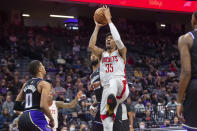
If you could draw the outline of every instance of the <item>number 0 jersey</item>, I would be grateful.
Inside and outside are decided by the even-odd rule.
[[[25,83],[25,84],[23,89],[25,101],[25,108],[24,108],[25,110],[36,109],[40,109],[40,103],[41,95],[39,92],[38,93],[37,86],[42,79],[40,78],[33,78],[29,80]]]
[[[100,75],[101,85],[104,86],[109,85],[109,80],[115,78],[126,78],[125,69],[125,65],[124,60],[120,55],[118,50],[115,51],[110,54],[107,51],[103,52],[102,57],[100,63]]]

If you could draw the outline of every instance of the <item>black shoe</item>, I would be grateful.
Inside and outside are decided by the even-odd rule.
[[[106,115],[109,116],[113,116],[115,107],[116,107],[117,103],[115,96],[112,94],[110,94],[107,99],[107,110]]]

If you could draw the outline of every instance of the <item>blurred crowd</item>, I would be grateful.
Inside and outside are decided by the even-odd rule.
[[[59,27],[54,28],[49,25],[42,27],[27,27],[8,24],[1,25],[0,30],[0,113],[0,131],[16,131],[17,127],[18,113],[13,110],[14,101],[22,86],[30,77],[27,71],[27,65],[30,60],[35,59],[41,60],[44,64],[47,70],[46,80],[50,81],[53,85],[55,95],[54,100],[69,102],[73,100],[79,90],[83,91],[83,96],[79,101],[76,107],[72,109],[59,109],[59,130],[65,131],[67,130],[72,131],[79,130],[88,131],[91,127],[91,122],[94,118],[90,114],[89,107],[95,100],[95,96],[87,90],[88,85],[90,82],[89,77],[92,71],[89,60],[90,51],[87,48],[90,37],[94,27],[94,23],[91,19],[81,18],[78,24],[80,30],[70,30]],[[130,105],[134,114],[134,128],[150,128],[159,127],[163,128],[172,126],[180,128],[181,124],[176,116],[176,101],[179,78],[178,80],[180,66],[179,55],[177,48],[177,39],[181,32],[167,26],[165,29],[158,28],[155,23],[151,23],[135,22],[120,18],[114,21],[119,31],[122,39],[128,49],[127,58],[127,80],[129,85],[130,91],[129,99],[131,100]],[[98,45],[104,48],[105,34],[109,31],[108,27],[104,27],[98,37]]]

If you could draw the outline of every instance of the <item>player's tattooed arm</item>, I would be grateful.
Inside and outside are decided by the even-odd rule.
[[[178,97],[177,101],[178,103],[182,103],[185,93],[190,81],[191,77],[191,62],[190,49],[192,45],[193,41],[193,40],[190,34],[186,34],[186,35],[181,36],[178,41],[178,47],[180,54],[181,66],[181,70],[179,86],[180,86],[178,92]]]
[[[99,30],[100,29],[102,25],[97,23],[96,21],[95,23],[96,25],[93,33],[90,39],[89,44],[89,48],[91,51],[99,56],[101,56],[104,51],[104,50],[96,46],[96,43]]]
[[[79,91],[77,94],[77,95],[73,101],[69,103],[65,103],[61,101],[56,101],[56,106],[59,108],[74,108],[77,104],[78,100],[82,95],[82,91]]]

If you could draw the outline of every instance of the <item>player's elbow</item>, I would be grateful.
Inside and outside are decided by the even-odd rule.
[[[94,47],[95,46],[91,44],[93,43],[89,43],[89,46],[88,46],[91,51]]]

